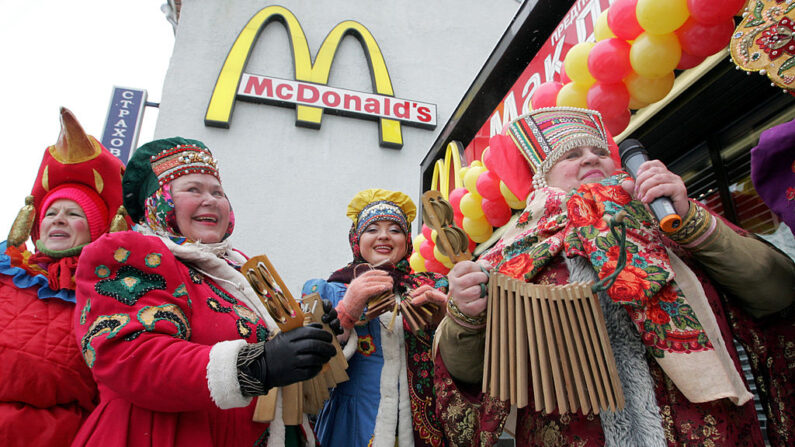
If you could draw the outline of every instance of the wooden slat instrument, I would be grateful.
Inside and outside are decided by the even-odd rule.
[[[325,401],[329,396],[328,389],[340,383],[348,380],[347,369],[348,365],[335,335],[328,325],[322,322],[321,318],[324,313],[321,297],[315,293],[305,296],[300,304],[296,301],[265,254],[250,258],[242,267],[241,271],[248,281],[282,332],[286,332],[311,323],[319,323],[331,334],[336,353],[317,376],[312,379],[282,387],[283,420],[286,425],[301,425],[304,413],[317,414]],[[276,403],[278,388],[272,388],[267,395],[258,397],[253,419],[258,422],[271,422],[275,416]]]
[[[486,312],[486,337],[482,386],[483,392],[522,408],[528,406],[531,388],[535,411],[553,412],[594,412],[623,409],[625,401],[606,327],[596,291],[608,289],[625,264],[625,229],[620,212],[609,226],[619,244],[621,254],[615,272],[597,283],[578,283],[561,286],[537,285],[489,271],[488,300]],[[426,225],[437,231],[437,248],[454,262],[471,259],[465,234],[453,224],[452,209],[438,191],[428,191],[423,196],[423,215]]]

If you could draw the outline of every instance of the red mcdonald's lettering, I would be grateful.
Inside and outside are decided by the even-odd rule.
[[[304,84],[299,84],[298,89],[298,100],[302,102],[306,102],[313,103],[318,101],[320,95],[319,90],[315,87],[310,85]],[[310,93],[312,96],[306,96],[306,93]]]
[[[423,122],[430,122],[431,118],[432,118],[430,112],[429,108],[425,106],[423,106],[418,108],[418,119]]]
[[[341,101],[340,95],[335,92],[331,91],[325,91],[322,96],[322,100],[325,105],[329,107],[335,107],[339,105]]]
[[[358,96],[348,94],[344,94],[344,108],[349,110],[354,109],[352,110],[360,111],[361,107],[361,98]]]
[[[380,114],[380,101],[374,98],[367,98],[365,101],[365,111],[368,113],[376,114]]]
[[[393,113],[397,118],[401,118],[408,119],[410,116],[410,106],[408,101],[405,101],[401,103],[395,103]]]
[[[251,95],[253,89],[255,94],[258,96],[272,96],[272,83],[270,79],[264,78],[260,78],[256,76],[250,76],[246,85],[244,92]],[[265,92],[267,88],[267,94]]]
[[[384,112],[383,110],[384,115],[389,116],[391,113],[390,101],[389,97],[384,97]]]
[[[291,85],[284,83],[282,83],[276,86],[276,95],[279,99],[286,100],[291,99],[293,93],[293,89]]]

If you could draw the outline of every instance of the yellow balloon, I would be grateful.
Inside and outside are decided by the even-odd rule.
[[[420,273],[426,271],[425,263],[425,259],[421,256],[419,252],[414,252],[410,257],[409,262],[411,267],[414,272]]]
[[[469,168],[470,167],[483,167],[483,165],[481,161],[479,160],[473,160],[470,164]]]
[[[436,244],[436,239],[438,234],[436,230],[432,229],[431,232],[431,240],[434,245]]]
[[[607,19],[609,8],[603,11],[600,15],[594,27],[594,34],[596,41],[599,41],[611,38],[617,37],[612,31],[609,27]]]
[[[641,76],[634,72],[625,78],[624,82],[630,95],[630,108],[632,109],[633,101],[637,104],[643,104],[647,105],[662,100],[670,91],[674,85],[675,75],[673,71],[671,71],[665,75],[652,79]]]
[[[471,164],[463,179],[464,185],[469,192],[478,195],[476,187],[476,183],[478,179],[481,174],[487,171],[487,169],[481,166],[473,166]]]
[[[415,237],[412,242],[413,248],[414,253],[418,253],[420,249],[420,246],[426,239],[424,235],[420,233],[420,234]]]
[[[630,95],[630,99],[629,103],[628,108],[632,110],[638,110],[649,105],[649,104],[638,100]]]
[[[438,261],[448,268],[452,268],[453,264],[450,258],[441,253],[438,249],[438,246],[434,246],[433,252],[436,259]]]
[[[470,192],[463,195],[460,202],[460,209],[462,214],[467,217],[475,219],[482,218],[484,217],[483,211],[481,205],[482,198],[478,196],[474,195]]]
[[[687,0],[638,0],[636,6],[636,17],[640,25],[646,32],[659,35],[664,34],[671,33],[683,25],[687,20],[690,14],[687,5]]]
[[[458,171],[459,178],[462,179],[464,178],[466,174],[469,169],[470,168],[466,166],[462,166]]]
[[[557,106],[564,107],[574,107],[587,109],[587,99],[588,87],[585,86],[576,82],[571,82],[566,84],[559,90],[556,102]]]
[[[493,232],[493,228],[484,217],[474,219],[464,216],[462,224],[464,230],[472,240],[478,243],[483,242],[489,238]]]
[[[631,46],[630,53],[630,60],[633,70],[639,75],[648,78],[658,78],[666,75],[677,67],[681,56],[681,48],[677,37],[672,33],[658,35],[645,32],[639,35]]]
[[[572,81],[583,85],[586,89],[592,85],[595,81],[588,69],[588,56],[595,43],[593,42],[582,42],[570,48],[566,55],[564,61],[565,72]]]
[[[513,209],[524,209],[526,205],[525,201],[516,197],[510,190],[504,182],[500,180],[500,190],[508,205]]]

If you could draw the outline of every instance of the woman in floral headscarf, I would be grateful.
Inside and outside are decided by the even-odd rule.
[[[604,219],[626,210],[627,236],[626,265],[614,284],[599,296],[626,401],[623,411],[540,413],[531,405],[518,411],[516,431],[517,445],[613,445],[617,446],[714,445],[764,445],[752,398],[741,373],[732,337],[737,337],[756,360],[768,362],[757,383],[774,386],[769,396],[783,404],[776,413],[785,419],[768,422],[778,427],[767,432],[778,445],[791,445],[792,372],[768,351],[774,344],[763,345],[764,332],[751,330],[765,327],[762,318],[778,318],[793,302],[795,266],[786,256],[759,240],[740,234],[688,197],[683,181],[655,159],[641,164],[634,182],[617,172],[605,128],[597,111],[568,108],[544,108],[522,116],[507,126],[507,134],[491,139],[491,151],[519,151],[530,167],[534,190],[527,196],[527,206],[517,221],[478,262],[459,262],[450,273],[449,313],[438,329],[439,355],[436,359],[438,406],[447,435],[454,445],[491,444],[501,429],[508,410],[507,404],[484,396],[476,408],[456,386],[481,382],[486,298],[481,295],[481,286],[487,279],[479,265],[534,284],[561,284],[602,279],[615,271],[620,250]],[[684,219],[679,229],[664,236],[643,205],[665,195]],[[461,414],[478,415],[462,420]]]
[[[306,417],[301,426],[284,426],[279,403],[272,423],[254,422],[255,399],[272,389],[314,377],[334,353],[331,334],[314,324],[271,336],[270,331],[277,327],[239,269],[247,258],[231,247],[227,239],[235,226],[230,204],[221,184],[216,160],[202,142],[177,137],[150,142],[137,149],[129,163],[123,180],[124,204],[138,228],[104,237],[87,248],[77,272],[76,338],[83,355],[100,389],[101,401],[79,433],[73,445],[122,446],[286,446],[315,445]],[[326,302],[327,312],[323,320],[337,326],[336,314]]]
[[[413,304],[419,305],[429,301],[441,304],[445,302],[447,281],[443,276],[431,273],[411,274],[408,259],[412,250],[409,227],[417,212],[414,203],[404,193],[378,189],[368,189],[358,193],[348,205],[347,215],[353,221],[349,234],[354,261],[335,272],[326,280],[310,280],[304,285],[303,294],[318,293],[335,304],[344,330],[341,340],[345,345],[343,351],[348,359],[350,380],[337,385],[319,416],[315,428],[320,442],[324,447],[373,446],[436,446],[441,444],[441,433],[435,418],[430,345],[433,334],[426,331],[412,333],[405,319],[391,311],[393,307],[379,315],[367,312],[368,299],[390,291],[400,300],[411,299]]]
[[[0,439],[4,446],[68,446],[96,403],[97,388],[76,344],[72,317],[75,306],[75,285],[73,276],[84,246],[107,232],[121,203],[121,175],[124,165],[95,139],[86,134],[69,109],[61,108],[61,132],[57,142],[46,150],[28,203],[18,216],[7,241],[0,243],[0,339]],[[25,242],[29,234],[35,246],[34,254],[28,251]]]

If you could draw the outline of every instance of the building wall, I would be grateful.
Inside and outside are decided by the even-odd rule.
[[[156,139],[176,135],[203,140],[217,156],[224,186],[235,210],[236,222],[233,244],[250,255],[267,254],[293,293],[298,294],[304,279],[326,276],[352,259],[346,236],[351,222],[344,216],[348,201],[361,189],[376,187],[405,191],[417,202],[419,198],[419,164],[512,19],[520,3],[512,0],[481,1],[441,0],[430,2],[385,0],[377,2],[361,0],[329,1],[285,1],[278,3],[294,13],[304,30],[313,58],[329,31],[341,21],[354,20],[369,28],[383,53],[396,97],[437,104],[437,128],[430,130],[402,125],[403,145],[401,150],[379,147],[379,122],[325,113],[320,130],[295,126],[296,109],[237,101],[228,129],[204,126],[204,115],[220,69],[239,32],[258,10],[275,3],[255,0],[193,0],[183,4],[170,66],[165,80],[156,131]],[[285,27],[273,22],[264,29],[252,51],[245,72],[294,80],[292,55]],[[374,92],[362,46],[355,37],[344,37],[330,71],[328,85],[363,92]]]

